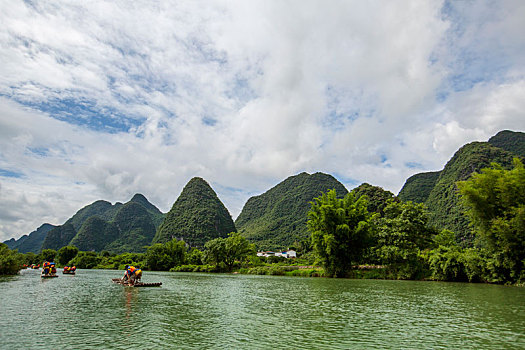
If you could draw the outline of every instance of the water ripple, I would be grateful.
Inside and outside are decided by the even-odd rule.
[[[0,331],[2,335],[1,349],[94,349],[152,349],[165,348],[188,349],[265,349],[282,346],[299,349],[426,348],[442,349],[447,348],[475,349],[482,348],[525,348],[525,289],[471,284],[391,281],[344,280],[263,276],[220,275],[146,272],[145,281],[161,281],[162,288],[127,288],[110,283],[110,279],[119,276],[122,272],[78,270],[76,276],[64,276],[51,280],[41,280],[37,271],[25,270],[18,277],[0,278]]]

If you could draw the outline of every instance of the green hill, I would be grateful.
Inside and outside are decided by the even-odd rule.
[[[501,148],[519,156],[523,158],[525,157],[525,133],[521,132],[515,132],[507,130],[504,130],[489,139],[488,142],[494,146]]]
[[[91,216],[85,221],[76,235],[68,245],[76,246],[80,251],[100,251],[105,249],[105,247],[118,238],[119,234],[118,227],[114,224],[108,222],[97,216]]]
[[[147,212],[150,216],[152,219],[153,223],[155,226],[155,230],[159,228],[166,215],[162,213],[159,209],[148,201],[144,195],[138,193],[134,195],[132,199],[131,198],[130,203],[135,203],[140,205],[145,208]]]
[[[97,216],[107,218],[109,215],[105,212],[111,212],[114,206],[109,202],[103,200],[99,200],[82,208],[69,219],[65,223],[73,225],[74,229],[78,231],[86,220],[93,216]],[[117,205],[121,203],[115,204]]]
[[[309,233],[306,225],[307,213],[311,207],[310,203],[314,198],[331,189],[335,189],[338,195],[342,197],[348,193],[346,188],[332,176],[322,173],[309,174],[304,172],[288,178],[266,192],[258,196],[251,197],[244,206],[235,223],[240,233],[256,245],[258,249],[277,249],[286,248],[295,242],[299,242],[309,237]]]
[[[58,250],[62,247],[66,245],[76,236],[77,232],[71,222],[67,222],[64,224],[56,227],[50,231],[48,233],[44,240],[42,245],[42,249],[51,249]]]
[[[195,177],[188,182],[168,213],[165,219],[160,226],[153,240],[153,243],[161,243],[169,241],[175,238],[179,240],[183,240],[192,247],[197,247],[202,248],[207,241],[213,239],[221,237],[227,237],[228,233],[236,231],[234,223],[229,212],[206,181],[199,177]]]
[[[56,226],[46,223],[45,223],[36,230],[32,232],[28,235],[24,235],[17,240],[13,239],[3,242],[12,250],[17,249],[21,253],[25,253],[32,252],[36,254],[40,252],[42,244],[46,237],[49,231],[53,230]]]
[[[154,220],[144,205],[132,200],[121,207],[118,211],[112,223],[117,227],[119,233],[119,237],[104,247],[105,250],[120,253],[133,251],[134,252],[143,252],[147,249],[143,247],[150,245],[155,234],[156,230]]]
[[[472,142],[459,149],[447,163],[443,170],[437,172],[417,174],[408,179],[398,195],[398,198],[405,201],[409,200],[426,204],[430,214],[430,223],[440,230],[445,228],[455,232],[458,240],[465,245],[470,245],[472,241],[468,219],[465,217],[463,209],[460,205],[455,182],[465,180],[474,172],[478,172],[483,168],[489,167],[492,162],[498,163],[505,168],[511,168],[513,157],[522,155],[510,151],[519,152],[525,144],[524,133],[504,131],[499,133],[487,142]]]
[[[416,174],[407,179],[402,189],[398,194],[398,198],[403,201],[411,201],[419,203],[425,203],[427,200],[439,177],[440,173],[439,170],[435,172],[428,172]]]
[[[124,204],[118,202],[113,205],[107,201],[99,200],[81,209],[63,224],[49,231],[42,244],[42,249],[48,248],[57,250],[66,245],[74,245],[83,250],[92,250],[96,251],[105,250],[117,253],[130,252],[141,252],[145,250],[144,246],[150,244],[158,227],[164,218],[163,214],[141,194],[136,194],[130,201]]]

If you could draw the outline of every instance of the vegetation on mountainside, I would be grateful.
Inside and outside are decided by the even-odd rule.
[[[113,208],[113,205],[109,202],[102,200],[98,200],[82,208],[69,219],[65,222],[72,225],[76,231],[79,231],[85,221],[94,216],[102,218],[107,211]],[[120,203],[117,204],[120,205]]]
[[[398,201],[392,192],[384,190],[384,189],[378,186],[373,186],[367,183],[363,183],[351,191],[354,195],[356,199],[366,194],[367,200],[367,209],[369,213],[377,213],[384,216],[384,209],[388,204],[390,200]]]
[[[261,195],[250,198],[243,208],[235,223],[239,232],[251,242],[256,244],[258,249],[283,249],[309,238],[309,234],[306,223],[310,202],[322,193],[334,188],[339,195],[343,196],[348,192],[342,184],[330,175],[319,173],[312,174],[302,173],[288,178]]]
[[[105,221],[99,217],[93,216],[86,220],[75,237],[71,240],[70,245],[73,245],[77,247],[82,251],[88,251],[92,250],[96,251],[100,251],[104,249],[106,245],[117,239],[119,235],[118,228],[113,224]]]
[[[51,249],[58,250],[66,244],[70,242],[76,236],[77,232],[74,227],[69,221],[64,224],[56,227],[48,232],[44,241],[42,245],[42,249]]]
[[[230,214],[208,183],[201,178],[195,177],[189,181],[167,215],[157,231],[152,243],[164,243],[174,239],[183,240],[192,247],[197,247],[202,248],[207,241],[217,238],[226,237],[228,233],[236,231],[235,226]]]
[[[525,184],[523,165],[516,159],[512,171],[512,152],[520,152],[524,133],[501,132],[488,142],[476,142],[463,146],[446,165],[442,171],[415,175],[409,179],[397,199],[392,193],[365,183],[356,188],[346,197],[337,192],[328,191],[337,185],[345,195],[347,190],[331,176],[319,173],[312,175],[304,173],[287,179],[262,195],[249,199],[237,221],[241,232],[215,238],[201,227],[209,228],[209,219],[216,211],[208,209],[219,204],[231,221],[229,214],[207,183],[200,179],[190,181],[172,209],[174,219],[165,227],[171,226],[168,241],[150,246],[156,224],[152,213],[161,213],[139,194],[126,204],[117,203],[99,216],[85,216],[76,238],[81,250],[104,249],[109,251],[99,253],[81,251],[71,260],[81,268],[121,268],[125,260],[144,268],[178,271],[243,271],[247,273],[283,274],[295,271],[274,256],[264,261],[254,255],[253,247],[245,250],[246,254],[236,255],[231,248],[243,242],[245,249],[253,242],[266,249],[295,247],[309,266],[316,259],[325,269],[314,266],[296,274],[334,276],[371,276],[385,278],[419,278],[458,281],[478,281],[500,283],[524,283]],[[44,258],[65,261],[60,255],[61,250],[44,249],[41,254],[14,254],[24,263]],[[51,231],[47,236],[69,237],[75,227],[68,219],[69,231],[63,227]],[[200,250],[185,243],[194,234],[200,237]],[[145,254],[114,254],[137,247]],[[377,266],[369,274],[366,269],[356,268],[356,264]],[[189,228],[193,232],[176,235],[179,227]],[[502,162],[489,169],[482,169],[495,160]],[[27,237],[9,244],[21,244]],[[305,225],[309,217],[311,230]],[[307,231],[299,230],[302,222]],[[83,245],[81,238],[90,242]],[[233,244],[229,249],[227,241]]]
[[[22,236],[18,241],[13,239],[5,242],[9,248],[13,250],[17,249],[21,253],[27,253],[29,252],[36,253],[40,252],[42,244],[49,231],[55,228],[55,226],[47,223],[42,225],[36,230],[27,235]]]
[[[403,201],[410,201],[418,203],[425,203],[427,200],[439,177],[440,173],[439,171],[435,172],[431,172],[419,173],[414,175],[407,179],[403,187],[399,193],[398,198]]]
[[[455,232],[460,246],[472,247],[474,237],[469,226],[470,222],[459,202],[458,190],[455,182],[466,180],[471,174],[489,166],[493,162],[497,162],[507,169],[512,166],[512,158],[516,155],[510,152],[519,152],[525,145],[525,133],[513,132],[501,132],[486,142],[474,142],[466,145],[459,149],[452,158],[448,161],[443,170],[436,172],[417,174],[408,179],[397,197],[404,201],[412,201],[427,204],[430,216],[430,224],[440,230],[445,229]]]
[[[482,169],[480,173],[475,173],[467,180],[458,182],[462,202],[474,226],[473,234],[476,238],[474,247],[463,247],[458,244],[455,233],[445,229],[438,233],[430,223],[425,206],[417,203],[389,201],[382,216],[376,214],[371,216],[366,214],[366,196],[359,197],[359,205],[352,199],[354,207],[343,205],[343,200],[337,200],[333,192],[324,194],[313,202],[309,215],[309,220],[314,248],[327,274],[335,277],[348,275],[352,269],[351,264],[370,262],[384,266],[377,275],[384,278],[420,279],[424,278],[453,281],[481,281],[495,283],[523,283],[525,278],[525,168],[519,159],[515,158],[513,170],[507,170],[495,163],[489,168]],[[366,228],[370,239],[354,239],[358,244],[346,242],[355,237],[352,228]],[[360,217],[354,219],[348,212]]]
[[[119,237],[103,247],[103,249],[117,253],[130,252],[145,252],[146,246],[150,245],[154,236],[156,228],[153,219],[145,207],[138,203],[130,201],[122,206],[118,211],[112,223],[118,229]]]
[[[469,219],[464,215],[464,211],[459,202],[458,193],[456,183],[458,181],[466,180],[472,173],[478,172],[483,168],[487,167],[493,162],[497,162],[506,168],[511,167],[513,155],[505,150],[492,146],[487,143],[474,142],[466,145],[460,149],[446,165],[440,174],[439,178],[430,194],[426,204],[430,213],[430,224],[441,229],[447,229],[456,233],[458,241],[465,246],[472,246],[473,238],[469,225]]]
[[[487,141],[493,146],[501,148],[510,152],[522,158],[525,158],[525,133],[521,132],[515,132],[507,130],[497,132],[499,133],[492,137]]]
[[[93,250],[97,251],[106,250],[117,253],[130,252],[145,252],[146,246],[150,245],[157,229],[165,216],[141,194],[135,194],[131,200],[125,204],[119,203],[112,205],[108,202],[99,200],[81,209],[71,218],[62,225],[54,228],[48,232],[41,246],[42,249],[59,249],[69,244],[77,245],[83,250]]]

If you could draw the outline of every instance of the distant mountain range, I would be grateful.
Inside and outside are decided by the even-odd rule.
[[[332,176],[324,173],[303,173],[289,177],[259,196],[250,197],[235,222],[212,188],[204,179],[196,177],[190,180],[167,214],[163,214],[141,194],[136,194],[129,202],[112,204],[101,199],[81,209],[61,226],[44,224],[35,231],[16,240],[12,239],[5,242],[11,249],[17,249],[23,253],[32,252],[37,253],[42,249],[59,249],[66,245],[74,245],[83,250],[122,252],[143,252],[148,245],[165,242],[174,238],[183,240],[191,246],[202,248],[207,241],[238,230],[260,249],[278,249],[285,248],[309,238],[306,222],[311,200],[334,188],[341,198],[349,191]],[[431,224],[440,230],[446,228],[455,232],[459,241],[466,245],[472,244],[469,223],[460,206],[455,182],[467,179],[473,173],[496,162],[507,168],[511,167],[513,157],[525,158],[525,132],[502,131],[485,142],[473,142],[461,147],[447,163],[443,170],[416,174],[407,179],[397,198],[390,192],[365,183],[352,190],[358,196],[365,194],[369,197],[368,210],[381,213],[388,199],[425,203],[429,210]]]
[[[12,250],[17,249],[21,253],[26,253],[30,252],[37,253],[40,251],[42,244],[45,239],[48,232],[56,227],[56,226],[46,223],[45,223],[36,230],[32,232],[27,235],[24,235],[17,240],[13,238],[9,240],[3,242]]]

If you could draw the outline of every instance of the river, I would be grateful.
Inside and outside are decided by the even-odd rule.
[[[122,271],[96,270],[78,270],[75,276],[62,275],[58,278],[41,280],[38,270],[24,270],[16,277],[0,277],[0,348],[5,349],[262,349],[280,348],[301,349],[364,349],[383,348],[422,349],[525,349],[525,288],[478,284],[407,281],[363,280],[189,273],[144,272],[143,282],[162,282],[162,288],[130,288],[112,283],[110,279],[122,276]]]

